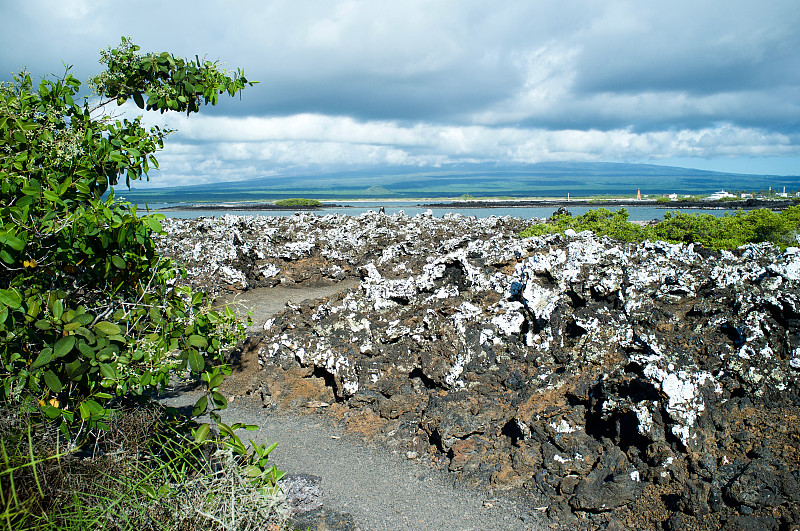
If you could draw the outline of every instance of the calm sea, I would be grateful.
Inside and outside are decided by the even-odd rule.
[[[338,207],[327,207],[322,210],[310,212],[318,216],[337,213],[343,215],[355,216],[371,210],[376,211],[383,206],[386,214],[390,215],[401,211],[410,216],[427,212],[428,208],[420,207],[418,202],[355,202],[353,203],[337,203]],[[448,213],[457,212],[465,216],[474,216],[480,218],[486,218],[492,216],[512,216],[526,219],[551,217],[557,207],[543,207],[452,208],[431,208],[432,214],[438,218]],[[284,217],[294,215],[295,210],[252,211],[236,210],[209,210],[205,211],[187,210],[169,210],[161,212],[167,217],[189,219],[201,217],[220,217],[226,214],[248,216],[261,216]],[[719,210],[703,209],[666,209],[649,206],[635,207],[626,207],[629,213],[629,220],[636,221],[661,220],[665,211],[674,210],[689,213],[703,213],[721,216],[727,213],[735,213],[732,209]],[[567,207],[573,215],[580,215],[599,207],[576,207]],[[151,210],[175,205],[156,204],[150,206]],[[144,206],[139,204],[139,212],[144,213]],[[613,207],[609,210],[615,211],[623,207]]]

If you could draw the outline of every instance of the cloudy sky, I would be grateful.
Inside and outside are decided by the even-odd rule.
[[[436,165],[462,161],[517,162],[572,161],[642,162],[746,173],[800,175],[800,11],[797,0],[505,0],[501,2],[462,0],[263,0],[221,1],[3,0],[0,4],[0,80],[24,66],[37,76],[62,73],[64,61],[82,81],[99,71],[98,51],[128,35],[146,51],[169,51],[185,57],[206,56],[231,68],[242,67],[250,79],[261,81],[238,98],[189,118],[155,114],[146,121],[176,129],[161,157],[162,171],[152,175],[150,186],[168,186],[214,180],[235,180],[290,172],[390,165]]]

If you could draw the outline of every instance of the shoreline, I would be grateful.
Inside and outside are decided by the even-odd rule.
[[[752,199],[737,201],[671,201],[667,203],[661,203],[651,199],[638,200],[620,199],[600,200],[596,199],[558,200],[551,200],[494,201],[466,201],[455,203],[430,203],[418,205],[422,207],[435,208],[508,208],[575,206],[602,207],[614,206],[649,207],[668,209],[714,209],[719,210],[768,208],[773,209],[784,209],[796,203],[790,200],[762,200]]]
[[[421,208],[467,209],[506,208],[567,207],[571,206],[604,208],[609,207],[648,207],[668,210],[681,209],[732,210],[739,209],[748,210],[766,208],[773,210],[783,210],[797,203],[791,200],[773,200],[753,199],[730,201],[680,201],[660,202],[650,199],[637,200],[633,199],[524,199],[517,200],[498,199],[490,200],[453,200],[445,202],[420,202],[413,206]],[[275,205],[271,203],[245,203],[239,204],[225,203],[223,204],[203,204],[177,205],[156,209],[163,212],[178,211],[282,211],[293,212],[306,211],[310,212],[321,211],[332,208],[360,208],[357,206],[332,203],[324,203],[320,206],[302,206],[290,207]],[[379,203],[385,202],[387,206],[400,201],[396,199],[385,199],[373,200],[361,199],[347,202],[350,203],[368,202]],[[406,202],[412,203],[413,199]]]

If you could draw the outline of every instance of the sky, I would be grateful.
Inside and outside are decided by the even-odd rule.
[[[242,67],[249,79],[260,81],[241,95],[192,116],[148,113],[145,122],[175,129],[159,158],[162,170],[153,173],[147,187],[181,185],[328,170],[392,166],[437,166],[461,162],[513,163],[563,161],[637,162],[742,173],[800,175],[800,13],[797,0],[553,0],[506,0],[499,2],[464,0],[264,0],[220,1],[4,0],[0,4],[0,81],[24,67],[37,77],[63,74],[65,62],[81,81],[100,71],[99,51],[128,35],[146,51],[217,60],[230,70]],[[139,112],[132,104],[125,113]]]

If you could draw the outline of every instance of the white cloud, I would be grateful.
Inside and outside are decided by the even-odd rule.
[[[450,162],[536,162],[570,160],[595,161],[657,161],[670,158],[727,158],[737,156],[779,157],[800,156],[800,143],[790,135],[723,123],[713,127],[668,131],[636,132],[631,129],[597,130],[564,129],[560,130],[481,126],[449,126],[425,123],[407,125],[385,121],[356,121],[351,118],[303,114],[277,118],[246,118],[195,116],[189,118],[173,116],[166,120],[169,126],[177,129],[159,158],[166,170],[154,177],[154,185],[165,186],[193,178],[195,182],[245,179],[292,168],[312,165],[334,167],[363,167],[393,165],[433,166]]]

